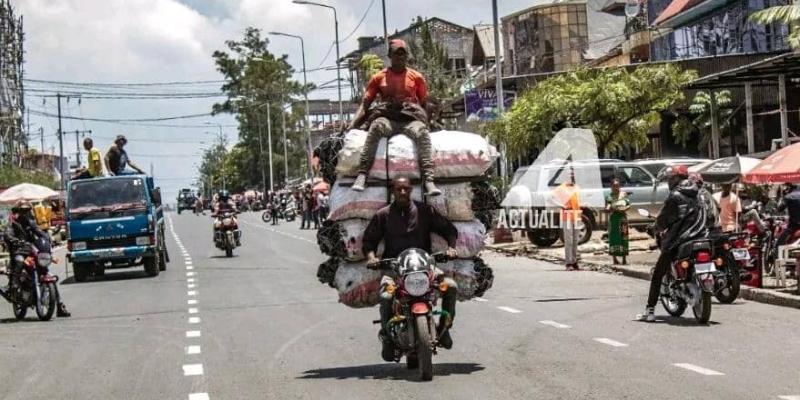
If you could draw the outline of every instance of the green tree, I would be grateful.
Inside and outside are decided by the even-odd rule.
[[[445,48],[434,39],[429,26],[419,15],[411,26],[418,28],[418,40],[412,40],[407,43],[411,59],[410,63],[413,67],[423,74],[426,79],[431,96],[442,100],[454,98],[458,93],[460,86],[464,83],[464,79],[458,78],[451,68],[448,54]],[[460,72],[464,74],[465,70]]]
[[[800,4],[795,1],[788,5],[771,7],[754,13],[748,18],[757,23],[765,25],[775,23],[785,24],[789,26],[788,44],[795,50],[800,50]]]
[[[302,177],[307,169],[304,129],[299,128],[303,120],[303,113],[290,107],[306,91],[310,90],[313,86],[305,87],[291,78],[294,72],[285,55],[278,57],[269,51],[267,39],[261,37],[261,31],[251,27],[246,30],[242,39],[238,41],[230,40],[225,42],[228,51],[217,50],[212,55],[218,71],[223,75],[225,82],[220,89],[227,95],[226,101],[212,105],[212,114],[226,113],[235,114],[239,125],[239,140],[229,152],[222,152],[216,146],[207,151],[200,169],[203,179],[212,178],[215,187],[220,187],[221,171],[225,167],[227,186],[230,190],[239,191],[249,188],[262,187],[262,167],[268,171],[268,123],[272,128],[272,163],[275,185],[280,184],[284,179],[282,116],[286,119],[286,136],[290,178]],[[267,107],[269,107],[269,121],[267,117]]]
[[[500,121],[487,125],[486,129],[494,141],[506,143],[509,157],[529,155],[533,149],[543,148],[558,130],[567,127],[591,129],[595,135],[599,154],[623,148],[625,145],[642,147],[647,144],[647,131],[660,121],[661,112],[684,100],[683,87],[697,77],[695,71],[684,71],[672,65],[653,67],[640,67],[630,72],[624,68],[602,69],[579,68],[551,77],[522,93]]]
[[[365,88],[370,78],[384,68],[383,60],[377,55],[370,53],[365,53],[358,62],[357,66],[361,80],[361,86]]]
[[[673,135],[678,143],[685,147],[694,131],[700,134],[699,148],[703,149],[707,147],[711,140],[711,122],[712,118],[711,107],[711,94],[704,91],[698,91],[689,107],[689,115],[681,115],[673,124]],[[731,94],[729,90],[714,91],[714,97],[716,101],[716,117],[719,124],[720,136],[724,137],[728,135],[730,130],[730,123],[733,112],[731,108]]]

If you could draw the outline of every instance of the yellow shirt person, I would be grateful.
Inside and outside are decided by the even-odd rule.
[[[102,158],[100,151],[96,147],[92,147],[88,151],[88,170],[89,174],[93,177],[98,177],[103,175]]]

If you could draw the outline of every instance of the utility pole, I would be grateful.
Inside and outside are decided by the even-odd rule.
[[[496,85],[495,85],[497,105],[497,117],[499,120],[504,112],[504,96],[502,78],[502,70],[500,46],[500,32],[498,11],[497,0],[492,0],[493,23],[495,47],[495,65]],[[500,172],[502,178],[503,186],[505,186],[507,165],[506,156],[506,147],[504,143],[500,144],[501,149]]]
[[[45,153],[44,140],[44,128],[40,126],[39,131],[40,135],[41,145],[40,149],[43,154]]]
[[[386,4],[385,0],[382,0],[382,10],[383,22],[384,40],[386,48],[384,52],[384,54],[388,54],[389,47],[388,32],[387,27],[386,8]]]
[[[262,125],[260,115],[257,111],[256,116],[258,124],[259,136],[259,148],[260,152],[259,163],[261,171],[262,179],[262,183],[263,189],[265,193],[271,190],[271,188],[268,188],[266,184],[266,176],[265,169],[263,163],[263,142]],[[269,110],[269,103],[267,103],[267,107]]]
[[[90,130],[75,130],[74,133],[75,133],[76,147],[76,165],[80,166],[81,165],[80,156],[80,144],[79,135],[83,136],[87,133],[90,134],[93,132]]]
[[[282,90],[281,95],[281,113],[282,125],[283,139],[284,161],[284,184],[288,184],[288,155],[287,148],[286,127],[285,110],[283,109],[284,101],[284,93]]]
[[[59,151],[60,181],[60,189],[63,191],[65,187],[64,167],[63,158],[64,160],[63,143],[62,118],[61,113],[61,100],[62,96],[59,92],[56,96],[57,100],[58,126]]]
[[[270,110],[271,106],[269,104],[267,107],[267,116],[268,122],[267,120],[268,134],[268,152],[269,172],[269,176],[270,190],[274,190],[273,177],[273,169],[272,150],[271,127],[271,117]]]

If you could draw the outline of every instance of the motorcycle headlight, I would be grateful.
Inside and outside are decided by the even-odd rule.
[[[72,250],[77,251],[86,250],[87,246],[87,243],[84,241],[80,241],[76,242],[72,242]]]
[[[150,240],[148,236],[138,236],[140,237],[136,237],[136,245],[142,246],[151,244],[150,243]]]
[[[38,256],[37,261],[39,266],[44,267],[50,265],[52,261],[52,257],[50,253],[39,253]]]
[[[229,226],[233,224],[233,219],[231,218],[224,218],[223,221],[223,225],[228,226]]]
[[[218,220],[217,219],[214,223],[214,228],[218,229],[219,228],[221,227],[221,222]]]
[[[404,288],[406,292],[413,296],[422,296],[426,294],[430,288],[430,284],[428,274],[424,272],[416,272],[407,275],[404,279]]]

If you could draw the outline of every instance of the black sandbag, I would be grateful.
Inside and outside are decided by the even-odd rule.
[[[332,257],[319,265],[317,273],[317,277],[320,283],[327,284],[332,288],[336,288],[335,283],[335,276],[337,271],[340,264],[340,260],[338,258]]]
[[[338,155],[344,144],[344,136],[341,134],[336,134],[322,140],[314,151],[314,156],[318,157],[320,171],[324,180],[332,185],[336,179],[336,167],[338,160]]]

